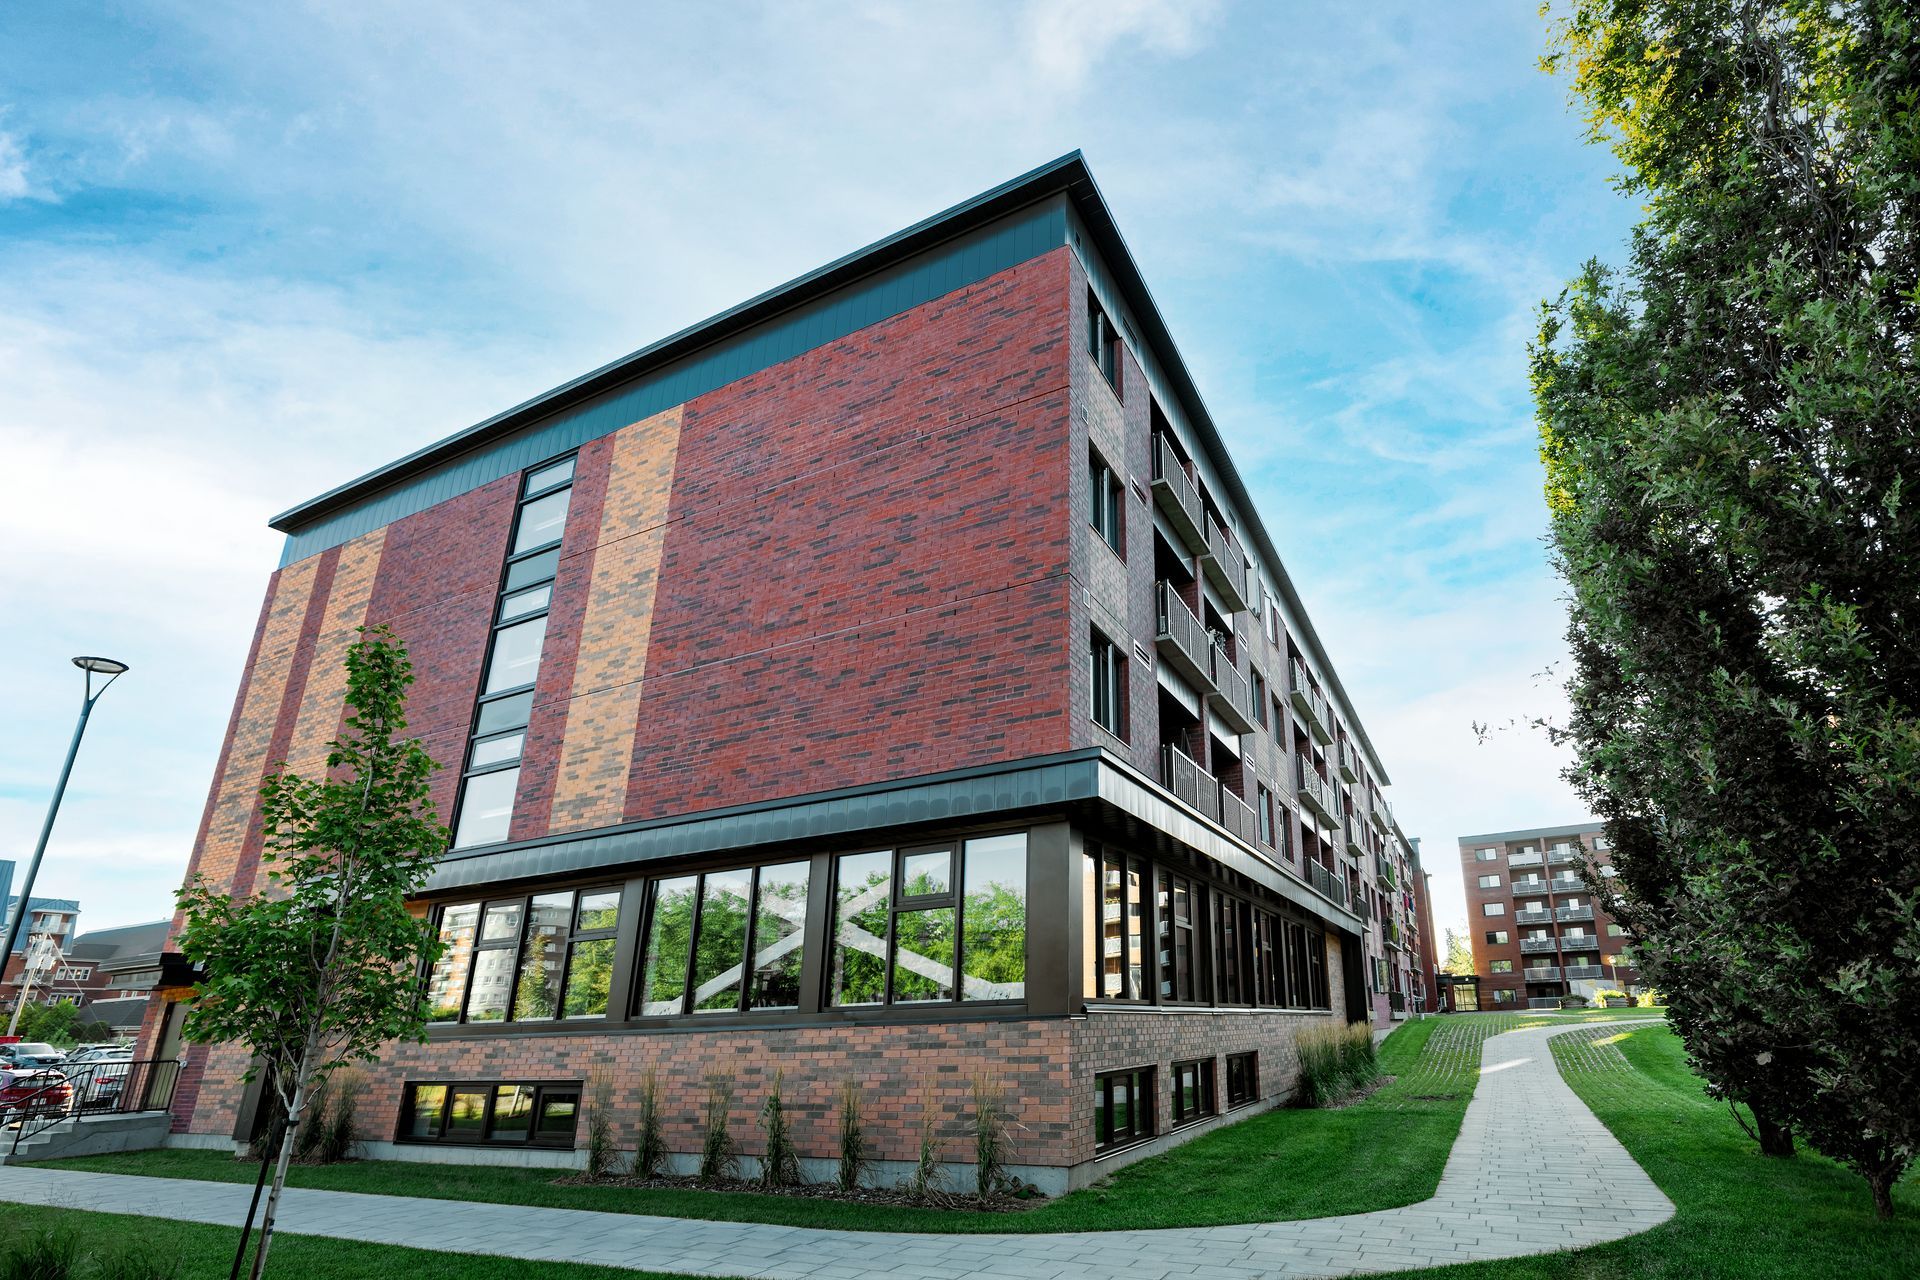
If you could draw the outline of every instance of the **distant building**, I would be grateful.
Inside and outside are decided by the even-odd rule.
[[[1568,995],[1589,996],[1602,989],[1636,992],[1640,984],[1625,931],[1595,898],[1584,872],[1591,866],[1604,879],[1612,859],[1600,823],[1588,823],[1462,836],[1459,842],[1477,984],[1454,984],[1455,1007],[1464,1010],[1470,1000],[1480,1008],[1521,1007],[1552,1008]]]
[[[57,955],[63,953],[76,928],[80,908],[77,900],[35,897],[28,902],[28,919],[0,968],[0,1008],[10,1008],[19,995],[32,944],[39,942]],[[0,912],[0,939],[4,938],[19,904],[19,898],[9,893],[15,868],[12,861],[0,861],[0,900],[5,902],[5,910]],[[43,999],[42,988],[57,975],[56,971],[36,973],[29,999]]]

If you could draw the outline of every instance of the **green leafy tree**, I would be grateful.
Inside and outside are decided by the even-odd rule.
[[[284,1121],[251,1275],[265,1270],[275,1214],[297,1135],[310,1101],[335,1069],[355,1060],[372,1060],[386,1041],[425,1039],[426,998],[418,973],[435,959],[440,945],[429,924],[407,908],[447,844],[448,832],[437,822],[428,789],[435,764],[417,740],[403,738],[405,696],[413,671],[404,647],[383,628],[365,630],[346,656],[348,712],[342,737],[330,745],[326,776],[308,780],[285,770],[266,779],[260,791],[268,885],[254,897],[239,899],[197,877],[178,893],[185,919],[180,948],[205,974],[184,1030],[195,1041],[245,1045],[267,1075]]]
[[[1570,587],[1572,781],[1608,826],[1617,878],[1595,884],[1634,934],[1638,967],[1666,996],[1694,1063],[1720,1095],[1749,1103],[1769,1149],[1790,1151],[1789,1129],[1863,1174],[1882,1216],[1892,1213],[1891,1188],[1920,1145],[1920,868],[1908,831],[1920,804],[1920,511],[1905,493],[1920,476],[1920,126],[1920,49],[1908,0],[1574,0],[1556,23],[1548,66],[1567,73],[1596,140],[1609,141],[1624,164],[1621,187],[1645,206],[1623,273],[1591,264],[1546,311],[1532,361],[1556,560]]]
[[[1466,937],[1456,930],[1448,929],[1445,932],[1445,957],[1442,967],[1442,971],[1451,975],[1471,975],[1475,969],[1470,945]]]

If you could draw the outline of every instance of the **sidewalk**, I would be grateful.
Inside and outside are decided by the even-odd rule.
[[[1331,1277],[1504,1258],[1596,1244],[1636,1234],[1672,1217],[1674,1207],[1557,1073],[1547,1037],[1582,1029],[1579,1025],[1508,1032],[1485,1040],[1480,1080],[1434,1198],[1419,1204],[1367,1214],[1280,1223],[1158,1230],[1011,1236],[868,1233],[293,1189],[284,1193],[280,1230],[445,1251],[588,1263],[711,1276],[775,1277],[784,1280],[892,1280],[978,1276],[1026,1280],[1165,1280],[1173,1278]],[[252,1187],[12,1166],[0,1168],[0,1200],[238,1226]],[[1551,1125],[1526,1124],[1526,1116],[1552,1116]]]

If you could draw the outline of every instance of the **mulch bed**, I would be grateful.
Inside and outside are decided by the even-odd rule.
[[[807,1183],[781,1187],[766,1187],[757,1180],[731,1179],[703,1182],[692,1176],[660,1176],[645,1178],[617,1175],[594,1178],[582,1173],[553,1180],[556,1185],[713,1192],[719,1193],[740,1192],[795,1198],[979,1213],[1015,1213],[1030,1210],[1048,1199],[1037,1193],[1027,1198],[999,1193],[984,1200],[974,1195],[935,1191],[923,1197],[898,1187],[865,1187],[848,1194],[832,1183]]]

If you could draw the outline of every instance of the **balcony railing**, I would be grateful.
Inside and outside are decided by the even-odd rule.
[[[1593,919],[1593,908],[1589,906],[1561,907],[1555,911],[1556,919],[1563,922],[1572,921],[1589,921]]]
[[[1401,948],[1405,948],[1405,934],[1401,924],[1397,921],[1390,919],[1386,922],[1385,940],[1388,945]]]
[[[1179,536],[1188,543],[1188,549],[1197,555],[1207,550],[1203,508],[1195,485],[1163,434],[1156,433],[1153,439],[1153,463],[1152,486],[1156,504]]]
[[[1332,787],[1308,766],[1303,757],[1296,756],[1296,792],[1299,798],[1327,822],[1338,822],[1340,818],[1339,804]]]
[[[1228,831],[1248,844],[1253,844],[1256,839],[1256,823],[1254,809],[1224,783],[1219,787],[1220,822]]]
[[[1384,856],[1378,860],[1378,877],[1384,886],[1390,891],[1397,890],[1397,876],[1393,865]]]
[[[1405,1013],[1407,1005],[1405,993],[1398,991],[1390,991],[1389,996],[1390,1010]]]
[[[1542,854],[1537,851],[1508,854],[1506,862],[1509,868],[1521,868],[1542,866],[1544,860]]]
[[[1523,938],[1520,943],[1521,951],[1528,954],[1543,953],[1553,953],[1558,949],[1556,939],[1550,938]]]
[[[1348,894],[1344,881],[1319,863],[1309,861],[1306,865],[1309,884],[1319,893],[1344,907],[1348,901]]]
[[[1217,823],[1220,819],[1219,801],[1220,789],[1216,780],[1176,746],[1165,743],[1162,747],[1161,784],[1179,799]]]
[[[1170,583],[1163,581],[1156,584],[1156,648],[1164,662],[1195,685],[1202,695],[1214,692],[1212,669],[1212,645],[1204,628]]]
[[[1560,949],[1564,952],[1574,952],[1593,951],[1597,952],[1600,948],[1598,935],[1590,934],[1562,935],[1559,940]]]
[[[1347,782],[1358,782],[1360,777],[1360,766],[1357,752],[1350,741],[1344,741],[1339,745],[1338,764],[1341,773]]]
[[[1539,966],[1523,969],[1523,975],[1527,982],[1546,982],[1559,981],[1561,977],[1561,969],[1557,966]]]
[[[1526,1001],[1529,1009],[1557,1009],[1559,1005],[1559,997],[1531,997]]]
[[[1584,881],[1577,877],[1560,876],[1552,879],[1549,883],[1553,893],[1558,894],[1581,892],[1585,891],[1587,887]]]
[[[1304,665],[1296,659],[1290,664],[1289,675],[1291,700],[1317,741],[1324,744],[1332,740],[1328,723],[1330,713],[1325,698],[1312,687]]]
[[[1389,830],[1392,824],[1392,816],[1391,807],[1384,797],[1375,794],[1369,809],[1370,816],[1375,826],[1383,833]]]
[[[1512,893],[1517,897],[1531,895],[1545,897],[1549,891],[1548,882],[1543,879],[1526,879],[1512,881]]]
[[[1349,814],[1345,827],[1345,843],[1347,848],[1355,857],[1364,859],[1368,851],[1365,843],[1364,828],[1357,816]]]
[[[1563,850],[1557,849],[1550,852],[1547,857],[1548,864],[1557,866],[1577,864],[1581,859],[1581,852],[1577,849],[1570,848]]]
[[[1211,673],[1214,690],[1210,698],[1214,710],[1235,730],[1242,735],[1255,732],[1258,727],[1254,714],[1250,680],[1235,664],[1223,646],[1216,641],[1211,646]]]
[[[1605,976],[1604,967],[1597,965],[1585,965],[1581,966],[1567,966],[1564,970],[1565,975],[1568,980],[1584,979],[1599,979]]]
[[[1203,571],[1232,611],[1245,611],[1251,607],[1248,586],[1247,559],[1235,535],[1219,523],[1209,520],[1205,529],[1207,545],[1200,562]]]
[[[1539,910],[1527,910],[1516,912],[1514,919],[1517,924],[1542,924],[1551,923],[1553,918],[1551,910],[1541,909]]]

